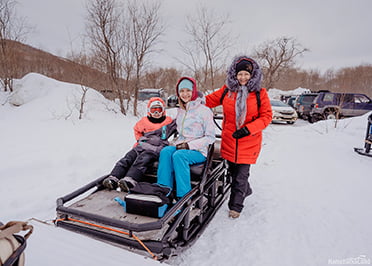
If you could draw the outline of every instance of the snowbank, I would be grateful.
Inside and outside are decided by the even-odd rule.
[[[227,203],[223,205],[200,238],[193,246],[170,262],[174,265],[294,265],[323,265],[352,258],[363,258],[370,262],[372,258],[372,231],[371,185],[372,159],[355,154],[352,147],[362,147],[366,128],[367,115],[338,121],[337,127],[330,121],[322,121],[312,124],[299,120],[294,125],[272,124],[264,132],[264,144],[258,163],[252,167],[250,178],[254,193],[245,201],[245,208],[238,220],[232,220],[227,217]],[[0,206],[2,222],[13,220],[26,220],[33,217],[42,220],[55,219],[55,200],[98,177],[108,173],[116,162],[134,143],[132,128],[138,117],[120,115],[117,106],[92,90],[88,90],[83,119],[78,119],[78,108],[82,93],[80,86],[60,82],[35,74],[30,74],[16,82],[16,91],[13,96],[0,91],[0,138],[1,142],[0,157],[1,165]],[[26,253],[26,265],[154,265],[154,261],[113,246],[61,229],[39,223],[33,220],[34,232],[28,242]]]
[[[304,93],[308,93],[312,92],[308,89],[299,87],[300,88],[298,88],[294,90],[284,91],[277,89],[273,88],[268,90],[268,94],[271,99],[276,99],[280,100],[280,98],[282,95],[285,96],[292,96],[300,95]]]

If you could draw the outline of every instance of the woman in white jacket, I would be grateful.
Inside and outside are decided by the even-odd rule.
[[[198,93],[195,80],[188,77],[183,77],[177,82],[176,91],[179,101],[180,109],[179,107],[176,119],[178,135],[177,139],[173,144],[162,149],[160,154],[158,170],[158,183],[172,188],[176,187],[176,197],[181,198],[191,190],[190,169],[190,165],[202,163],[206,160],[208,146],[215,142],[215,129],[213,121],[213,114],[211,110],[203,104],[205,104],[203,99],[198,97]]]

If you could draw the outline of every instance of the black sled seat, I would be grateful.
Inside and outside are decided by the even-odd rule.
[[[227,163],[219,156],[219,139],[214,145],[210,145],[207,158],[204,164],[192,166],[190,170],[192,178],[192,190],[180,200],[170,207],[163,217],[157,218],[128,213],[113,199],[117,197],[124,198],[126,193],[118,191],[110,191],[103,188],[102,182],[108,175],[102,176],[69,194],[57,199],[57,216],[54,223],[60,227],[93,237],[93,238],[119,246],[141,254],[148,254],[161,260],[165,260],[178,253],[189,246],[198,238],[225,200],[230,190],[230,175],[227,169]],[[156,175],[156,171],[149,172],[149,177]]]

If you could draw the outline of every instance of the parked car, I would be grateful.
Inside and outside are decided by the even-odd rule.
[[[367,95],[358,93],[341,93],[325,92],[321,92],[314,100],[312,107],[311,114],[311,122],[313,122],[324,119],[336,119],[344,117],[350,117],[362,115],[372,110],[372,101]]]
[[[310,116],[311,106],[313,104],[313,100],[318,96],[318,93],[307,93],[305,94],[301,94],[298,98],[296,102],[295,109],[297,111],[298,117],[303,119],[307,121]]]
[[[285,122],[289,124],[293,124],[297,120],[297,116],[298,117],[296,112],[292,107],[285,103],[281,101],[277,100],[270,100],[270,101],[272,108],[273,117],[272,122]]]
[[[297,96],[292,96],[287,100],[287,104],[292,107],[294,108],[296,101],[296,99],[299,97]]]
[[[167,99],[167,104],[168,108],[172,108],[180,106],[178,104],[178,97],[175,95],[170,95]]]
[[[153,97],[159,97],[163,99],[164,99],[164,93],[163,89],[156,89],[150,88],[146,88],[144,89],[140,89],[138,92],[138,100],[140,101],[144,101],[148,100]]]

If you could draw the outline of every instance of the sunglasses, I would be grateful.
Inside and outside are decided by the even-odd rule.
[[[149,111],[151,115],[159,114],[163,113],[164,109],[163,107],[151,107]]]

